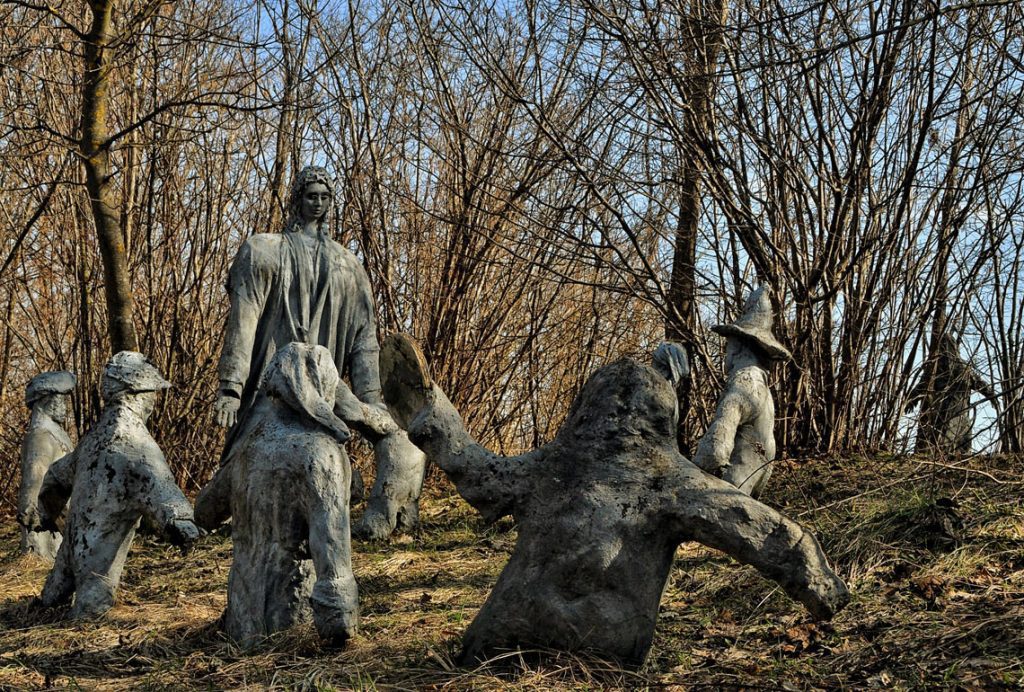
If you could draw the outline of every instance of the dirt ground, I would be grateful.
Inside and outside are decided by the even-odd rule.
[[[816,530],[828,554],[853,591],[853,603],[831,623],[819,624],[752,569],[694,543],[680,547],[662,604],[654,647],[644,668],[630,672],[582,656],[548,653],[538,660],[516,654],[474,670],[454,666],[459,637],[484,600],[515,543],[515,528],[509,520],[487,528],[445,482],[435,482],[424,503],[422,530],[388,544],[356,543],[355,567],[362,607],[361,634],[342,651],[323,650],[310,626],[285,633],[244,654],[218,632],[217,621],[224,604],[231,549],[227,536],[208,536],[188,558],[148,537],[138,538],[129,558],[117,606],[101,621],[79,625],[61,624],[60,613],[33,605],[48,568],[39,561],[16,556],[17,530],[9,518],[0,530],[0,687],[16,689],[69,688],[98,689],[368,689],[485,688],[544,689],[745,687],[766,689],[925,688],[995,689],[1024,687],[1024,517],[1022,459],[981,458],[958,462],[877,457],[780,463],[764,500]]]

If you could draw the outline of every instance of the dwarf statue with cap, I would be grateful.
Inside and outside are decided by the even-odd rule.
[[[42,529],[38,505],[39,492],[47,471],[53,463],[72,450],[71,440],[61,424],[65,422],[67,411],[66,397],[73,391],[76,381],[74,375],[67,371],[52,371],[39,374],[30,381],[26,389],[26,404],[31,410],[31,417],[23,440],[21,452],[21,482],[18,499],[18,521],[21,526],[21,553],[32,554],[50,561],[54,559],[61,539],[60,532]]]
[[[100,389],[106,408],[72,453],[55,463],[47,473],[39,495],[43,526],[54,526],[69,497],[67,516],[56,560],[44,586],[41,598],[43,605],[50,607],[64,604],[74,596],[70,618],[99,617],[113,605],[124,563],[141,518],[145,516],[156,526],[162,529],[172,543],[187,548],[201,535],[194,523],[192,508],[176,484],[163,454],[145,425],[155,405],[159,391],[170,386],[140,352],[123,351],[115,355],[105,367]]]
[[[773,315],[768,289],[763,286],[755,290],[746,301],[743,315],[732,324],[713,327],[714,331],[727,337],[725,359],[728,381],[718,401],[715,417],[699,443],[693,460],[696,465],[713,475],[723,479],[755,498],[762,492],[770,475],[776,450],[773,428],[775,416],[774,404],[768,382],[768,371],[772,360],[787,360],[792,355],[772,334]]]
[[[464,662],[486,659],[517,647],[581,650],[629,665],[642,664],[652,644],[659,605],[679,543],[693,539],[754,566],[820,618],[830,618],[850,597],[843,581],[833,572],[812,532],[725,482],[703,472],[679,454],[676,438],[677,395],[664,373],[683,372],[679,353],[662,352],[655,360],[658,369],[624,359],[604,367],[591,376],[571,406],[567,419],[550,443],[516,457],[499,456],[475,442],[443,391],[431,381],[424,357],[410,337],[395,334],[383,343],[381,362],[383,393],[397,422],[407,428],[411,440],[432,457],[455,484],[459,494],[491,521],[512,513],[519,529],[514,551],[482,608],[465,633],[461,658]]]
[[[398,429],[385,410],[361,402],[341,380],[329,350],[321,346],[293,342],[277,350],[262,378],[262,385],[242,428],[238,430],[231,456],[196,499],[196,521],[210,531],[232,516],[233,561],[228,580],[228,602],[223,622],[227,634],[246,647],[277,631],[312,619],[321,637],[333,646],[341,644],[355,632],[358,619],[358,596],[351,566],[349,501],[350,465],[343,444],[350,437],[346,419],[383,436]]]

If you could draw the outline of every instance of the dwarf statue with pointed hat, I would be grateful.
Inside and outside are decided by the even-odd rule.
[[[243,646],[249,646],[275,632],[312,619],[322,639],[339,646],[355,632],[358,619],[358,596],[351,566],[349,498],[351,468],[343,445],[350,433],[343,417],[384,436],[398,429],[385,410],[361,402],[340,379],[330,351],[321,346],[295,342],[278,349],[263,376],[260,389],[244,427],[238,430],[231,457],[195,501],[198,525],[211,530],[232,516],[233,561],[228,580],[228,602],[223,621],[226,632]]]
[[[566,420],[551,442],[514,458],[498,455],[475,442],[444,392],[431,380],[425,359],[410,337],[394,334],[383,343],[381,363],[383,393],[395,418],[453,481],[460,495],[490,521],[512,513],[519,531],[513,553],[482,608],[463,635],[462,662],[484,660],[517,647],[584,651],[629,665],[641,665],[651,647],[660,603],[679,543],[695,540],[755,566],[819,618],[829,618],[850,599],[845,583],[831,570],[815,537],[803,527],[723,481],[704,473],[679,454],[676,438],[678,411],[677,395],[667,378],[654,368],[624,359],[600,369],[589,378],[572,405]]]
[[[763,286],[755,290],[746,301],[743,315],[732,324],[713,327],[714,331],[727,337],[725,359],[728,381],[718,401],[715,417],[699,444],[693,462],[709,473],[723,479],[755,498],[762,492],[770,475],[776,450],[773,428],[775,416],[774,404],[768,382],[768,370],[772,360],[787,360],[792,355],[772,334],[773,316],[769,291]]]
[[[31,410],[31,418],[21,448],[21,467],[22,475],[18,499],[18,521],[21,526],[21,553],[34,555],[49,561],[54,559],[61,539],[60,532],[42,529],[38,505],[39,492],[46,473],[52,464],[72,450],[71,440],[61,424],[65,421],[67,413],[66,397],[73,391],[76,381],[75,376],[67,371],[51,371],[39,374],[30,381],[26,389],[26,404]]]
[[[70,495],[62,542],[41,594],[42,604],[49,607],[64,604],[74,596],[70,618],[99,617],[113,605],[124,563],[141,518],[145,516],[175,544],[188,548],[201,533],[194,523],[192,508],[176,484],[163,454],[145,425],[155,405],[159,391],[171,386],[142,354],[124,350],[113,357],[105,367],[100,389],[106,408],[73,452],[52,465],[47,473],[40,492],[40,506],[44,526],[54,526]]]

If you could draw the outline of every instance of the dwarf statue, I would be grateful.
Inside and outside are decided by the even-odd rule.
[[[772,360],[791,359],[791,354],[772,334],[773,315],[768,289],[763,286],[754,291],[746,301],[743,314],[734,324],[714,326],[714,331],[727,337],[725,359],[728,381],[718,401],[715,417],[699,443],[693,460],[696,465],[711,474],[723,479],[755,498],[759,497],[769,479],[776,450],[773,430],[775,415],[774,404],[768,382],[768,371]]]
[[[676,342],[666,341],[659,344],[652,357],[652,365],[674,388],[678,388],[682,382],[690,377],[690,371],[689,361],[683,346]]]
[[[100,616],[113,606],[124,563],[142,516],[161,529],[172,543],[188,548],[201,534],[193,522],[192,508],[176,484],[163,454],[145,426],[161,390],[171,386],[141,353],[123,350],[107,362],[100,387],[105,409],[74,451],[54,464],[47,473],[39,495],[43,526],[54,526],[70,495],[62,542],[41,594],[42,604],[49,607],[63,604],[75,596],[70,618],[87,618]]]
[[[195,501],[198,525],[211,530],[232,516],[233,561],[228,581],[228,603],[223,622],[228,635],[248,647],[270,634],[312,619],[321,637],[335,646],[344,642],[355,632],[358,620],[358,595],[351,565],[349,502],[351,468],[343,444],[350,437],[349,428],[336,411],[380,437],[398,429],[385,410],[361,402],[341,380],[330,352],[325,347],[292,342],[276,352],[262,379],[262,386],[228,459]]]
[[[73,391],[76,381],[74,375],[67,371],[52,371],[39,374],[30,381],[26,389],[26,404],[31,410],[31,417],[23,440],[21,452],[21,482],[18,499],[18,521],[21,526],[21,553],[34,555],[49,561],[54,560],[61,538],[59,531],[32,530],[28,527],[40,527],[38,502],[39,492],[46,472],[54,462],[72,450],[71,440],[61,424],[65,421],[67,413],[66,396]]]
[[[697,540],[756,567],[819,618],[829,618],[849,601],[846,586],[832,571],[812,533],[721,480],[707,475],[680,455],[675,441],[677,396],[667,380],[652,368],[623,359],[594,373],[578,396],[553,442],[518,457],[500,457],[475,442],[447,397],[430,379],[424,359],[410,338],[397,334],[383,343],[381,372],[384,395],[399,424],[407,425],[411,439],[444,469],[464,498],[490,520],[512,513],[519,529],[514,551],[487,600],[463,637],[462,661],[482,660],[515,647],[545,647],[563,650],[583,650],[633,666],[642,663],[651,647],[659,605],[679,543]]]
[[[956,340],[948,333],[940,336],[934,357],[926,365],[920,380],[911,393],[907,405],[908,409],[921,405],[915,453],[969,454],[972,448],[975,411],[970,401],[972,392],[977,391],[995,403],[996,394],[971,363],[960,356]]]

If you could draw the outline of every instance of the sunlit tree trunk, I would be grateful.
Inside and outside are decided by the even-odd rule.
[[[83,39],[84,69],[80,148],[80,152],[86,175],[86,184],[103,262],[110,345],[113,353],[123,350],[138,350],[138,342],[133,320],[133,300],[126,259],[125,244],[113,192],[108,135],[106,123],[109,99],[109,55],[112,38],[111,24],[114,5],[113,0],[94,0],[88,3],[92,14],[90,29]]]

